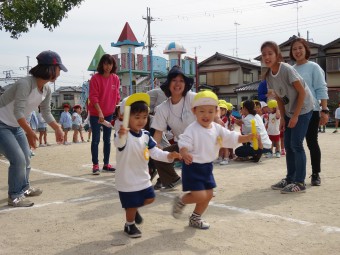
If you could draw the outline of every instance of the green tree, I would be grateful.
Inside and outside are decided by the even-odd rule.
[[[80,5],[85,0],[0,0],[0,29],[10,33],[10,38],[18,39],[22,33],[27,33],[31,27],[40,22],[43,26],[51,31],[65,18],[67,18],[67,13],[73,8]]]

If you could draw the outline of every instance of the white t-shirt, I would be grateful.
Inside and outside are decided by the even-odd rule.
[[[238,140],[240,133],[235,131],[231,131],[225,128],[219,124],[213,122],[211,128],[205,128],[200,125],[197,121],[195,121],[187,127],[183,133],[179,137],[178,145],[180,149],[184,147],[188,149],[189,153],[193,156],[193,162],[198,163],[208,163],[213,161],[218,157],[218,153],[220,148],[231,148],[235,147],[239,144]]]
[[[152,122],[151,127],[158,131],[167,132],[167,126],[169,126],[174,136],[174,140],[177,141],[180,134],[182,134],[187,126],[197,119],[192,112],[192,102],[196,94],[196,93],[190,91],[176,104],[171,104],[171,98],[169,98],[158,106],[156,109],[153,121]]]
[[[126,143],[121,144],[118,133],[115,131],[114,144],[116,147],[116,160],[115,183],[117,191],[128,192],[139,191],[152,186],[148,169],[148,159],[145,154],[147,148],[151,157],[156,160],[166,162],[172,162],[167,159],[169,152],[163,151],[156,146],[155,140],[151,137],[149,132],[142,129],[139,134],[130,131],[127,136]]]
[[[267,131],[268,135],[279,135],[280,133],[280,128],[279,130],[280,122],[280,118],[278,118],[276,117],[276,113],[269,113],[268,118],[268,126]]]
[[[255,119],[256,129],[258,134],[260,135],[262,143],[264,148],[269,149],[270,149],[272,144],[271,140],[270,140],[267,132],[261,117],[257,114],[255,116],[251,114],[249,114],[243,119],[244,125],[244,129],[242,129],[242,130],[244,134],[248,134],[251,133],[251,122],[249,122],[253,119]],[[251,145],[252,147],[252,142]]]

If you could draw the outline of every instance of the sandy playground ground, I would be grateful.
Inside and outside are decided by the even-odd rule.
[[[309,176],[311,172],[309,160],[307,170],[307,192],[302,194],[283,195],[278,191],[271,190],[269,186],[285,176],[285,158],[276,159],[264,159],[258,164],[247,162],[233,162],[225,166],[215,165],[214,172],[217,183],[216,195],[204,216],[211,225],[210,230],[199,230],[188,227],[188,217],[193,209],[192,205],[187,205],[182,219],[176,220],[170,214],[173,197],[182,191],[180,187],[171,192],[156,192],[156,202],[139,210],[145,221],[140,227],[143,234],[141,238],[131,239],[123,234],[124,216],[115,187],[115,179],[113,173],[102,173],[98,176],[92,176],[91,168],[90,143],[74,144],[67,146],[54,144],[48,147],[38,148],[32,160],[31,184],[44,190],[42,196],[31,198],[36,204],[30,208],[13,208],[7,206],[7,170],[8,164],[5,158],[0,158],[0,254],[57,254],[61,255],[82,254],[137,254],[283,254],[324,254],[331,255],[340,253],[340,134],[332,134],[333,129],[327,129],[326,133],[318,135],[322,151],[322,187],[311,187]],[[112,146],[111,163],[115,163],[115,150]],[[53,133],[49,133],[49,141],[54,142]]]

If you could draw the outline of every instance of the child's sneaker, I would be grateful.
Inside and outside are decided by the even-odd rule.
[[[220,164],[218,163],[222,162],[222,157],[219,157],[212,162],[215,164]]]
[[[208,229],[210,228],[210,224],[205,221],[200,217],[193,215],[191,215],[189,219],[189,226],[192,227],[202,229]]]
[[[229,164],[229,160],[228,159],[224,159],[218,164],[223,165],[228,165]]]
[[[273,156],[273,154],[269,152],[268,152],[264,154],[265,158],[272,158]]]
[[[280,152],[278,150],[275,154],[276,158],[280,158],[281,156]]]
[[[114,172],[115,172],[115,168],[111,167],[113,166],[109,164],[105,164],[102,169],[103,171]]]
[[[290,184],[283,188],[281,191],[282,194],[288,194],[297,193],[301,193],[306,192],[306,188],[304,183],[293,183],[291,184]]]
[[[138,225],[143,223],[143,218],[140,214],[138,210],[136,212],[135,219],[135,223],[138,224]]]
[[[285,150],[283,148],[281,151],[281,156],[285,156],[286,154]]]
[[[128,235],[128,236],[132,238],[136,238],[141,237],[142,233],[141,232],[137,227],[135,224],[129,225],[125,224],[124,229],[124,233]]]
[[[174,198],[172,212],[172,216],[177,219],[179,219],[182,213],[185,206],[186,205],[182,202],[180,197],[178,196],[177,196]]]
[[[100,174],[99,165],[98,164],[94,164],[92,170],[92,174],[95,175],[99,175]]]
[[[285,177],[284,179],[283,179],[277,183],[271,186],[272,189],[275,190],[281,190],[286,187],[286,186],[290,184]]]

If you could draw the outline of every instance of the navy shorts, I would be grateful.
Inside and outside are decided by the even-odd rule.
[[[131,192],[125,192],[119,191],[119,195],[122,206],[122,208],[137,208],[143,206],[146,199],[148,199],[155,198],[155,194],[154,190],[152,186],[150,186],[150,187],[143,190]]]
[[[207,190],[212,189],[216,187],[216,183],[212,172],[213,170],[213,164],[212,162],[210,163],[202,163],[204,164],[197,163],[193,163],[189,165],[184,164],[183,162],[182,173],[182,183],[183,191],[194,191]]]

